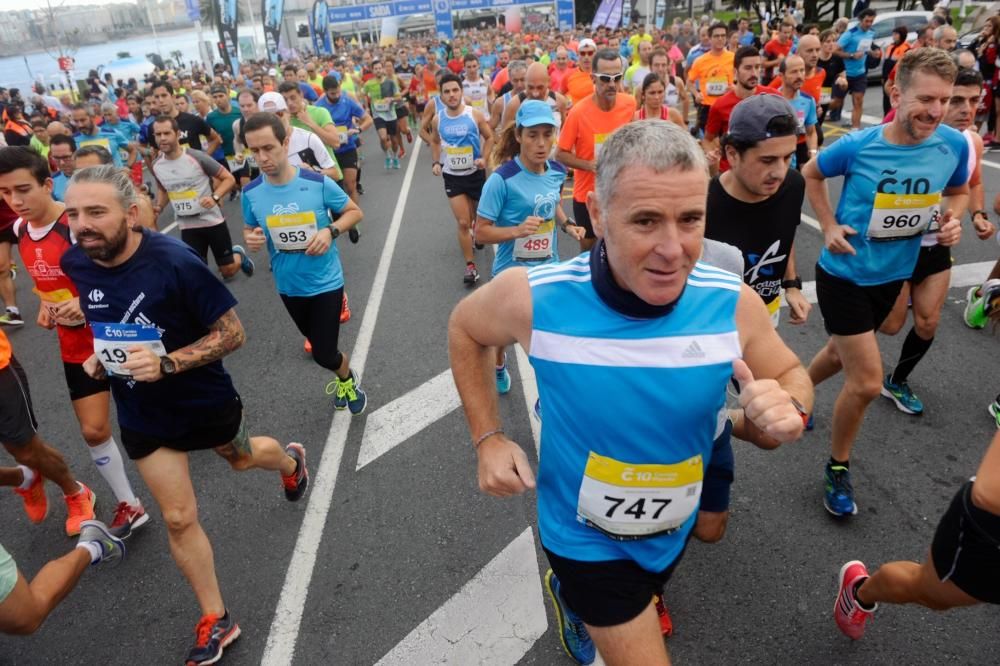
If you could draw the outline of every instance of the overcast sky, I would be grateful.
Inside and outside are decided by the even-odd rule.
[[[45,0],[0,0],[0,10],[15,10],[40,8],[45,6]],[[93,0],[51,0],[51,4],[55,7],[61,6],[82,5],[103,5],[111,3],[122,4],[136,4],[135,0],[101,0],[100,4]]]

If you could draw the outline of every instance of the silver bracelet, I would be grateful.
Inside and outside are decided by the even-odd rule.
[[[478,449],[479,445],[487,439],[492,436],[498,434],[503,434],[504,430],[501,428],[497,428],[487,432],[479,437],[474,443],[474,448]]]

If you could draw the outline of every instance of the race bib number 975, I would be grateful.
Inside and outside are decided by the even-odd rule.
[[[590,452],[578,496],[578,520],[618,540],[636,540],[674,531],[682,526],[698,508],[703,479],[703,461],[700,455],[675,464],[634,464],[622,462]]]
[[[167,352],[161,340],[162,334],[156,327],[134,323],[92,324],[95,353],[108,374],[123,377],[131,377],[131,371],[121,366],[128,360],[128,349],[138,345],[149,347],[158,356],[164,356]]]
[[[930,228],[936,228],[940,215],[941,193],[917,194],[905,194],[877,193],[867,231],[867,237],[874,241],[893,241],[909,239],[920,235]]]

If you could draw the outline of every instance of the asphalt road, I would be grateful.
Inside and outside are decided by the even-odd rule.
[[[360,245],[340,241],[353,317],[342,329],[342,347],[359,360],[370,403],[366,415],[335,414],[323,389],[330,376],[303,354],[300,337],[279,301],[263,253],[255,277],[231,282],[248,335],[246,346],[225,360],[246,405],[252,432],[305,443],[313,476],[310,494],[297,505],[284,501],[277,475],[235,472],[209,452],[191,456],[202,522],[212,541],[223,595],[244,633],[224,656],[230,664],[518,663],[566,664],[548,605],[542,609],[540,579],[547,566],[538,543],[533,495],[500,501],[480,494],[466,426],[447,377],[446,318],[465,292],[452,218],[425,146],[398,171],[383,172],[375,140],[368,138],[362,207],[366,215]],[[981,607],[940,614],[913,607],[883,607],[862,642],[853,643],[838,633],[831,616],[839,566],[857,557],[873,567],[887,560],[924,558],[938,519],[959,484],[973,472],[994,431],[985,409],[997,390],[997,339],[961,324],[964,288],[949,294],[934,347],[910,379],[928,409],[922,418],[905,416],[882,398],[869,409],[852,462],[860,514],[844,524],[831,519],[822,507],[822,467],[829,454],[829,413],[841,381],[835,378],[817,389],[816,429],[796,443],[770,453],[736,442],[737,470],[729,532],[719,545],[692,543],[665,596],[676,626],[668,647],[678,663],[715,664],[750,663],[994,663],[1000,646],[997,609]],[[171,559],[161,518],[133,466],[128,472],[154,519],[131,538],[127,560],[118,569],[92,569],[34,637],[0,637],[0,664],[179,663],[190,644],[199,613],[193,596]],[[65,454],[76,474],[99,494],[99,516],[109,520],[114,501],[93,467],[68,404],[54,335],[29,324],[8,334],[29,377],[43,435]],[[74,544],[62,534],[62,505],[50,484],[54,512],[43,526],[29,524],[14,493],[0,491],[0,539],[29,577]],[[513,390],[501,400],[505,428],[533,457],[532,428],[518,364],[512,353]],[[826,340],[817,308],[801,328],[783,322],[779,332],[806,364]],[[805,223],[796,237],[800,271],[810,281],[822,237]],[[956,265],[996,260],[998,247],[967,234],[954,253]],[[16,283],[25,320],[34,321],[37,302],[23,277]],[[985,171],[988,203],[1000,189],[1000,153]],[[894,364],[902,339],[880,338],[885,365]],[[226,204],[231,231],[240,233],[239,207]],[[865,111],[880,116],[880,100],[871,92]],[[479,253],[480,270],[487,278],[491,253]],[[577,247],[565,241],[560,254],[571,257]],[[583,394],[582,405],[600,397]]]

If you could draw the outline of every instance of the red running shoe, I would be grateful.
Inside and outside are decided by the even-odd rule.
[[[838,627],[842,632],[853,640],[858,640],[864,636],[866,622],[871,619],[877,608],[877,604],[869,610],[862,608],[855,595],[856,588],[868,577],[868,572],[864,564],[859,561],[850,561],[843,565],[840,571],[839,580],[839,589],[834,608],[834,618]]]
[[[305,353],[310,354],[312,353],[312,347],[311,342],[307,339],[305,339],[304,344],[304,349]]]
[[[655,603],[662,634],[665,637],[670,637],[673,632],[672,620],[661,596],[657,595],[655,598]]]
[[[349,305],[348,298],[346,292],[343,294],[342,305],[342,309],[340,315],[340,323],[344,323],[348,322],[351,318],[351,311]]]
[[[37,524],[43,522],[48,514],[49,507],[44,487],[44,479],[38,470],[32,470],[35,475],[33,480],[28,489],[22,490],[18,488],[14,488],[14,492],[18,494],[22,499],[25,512],[31,522]]]

